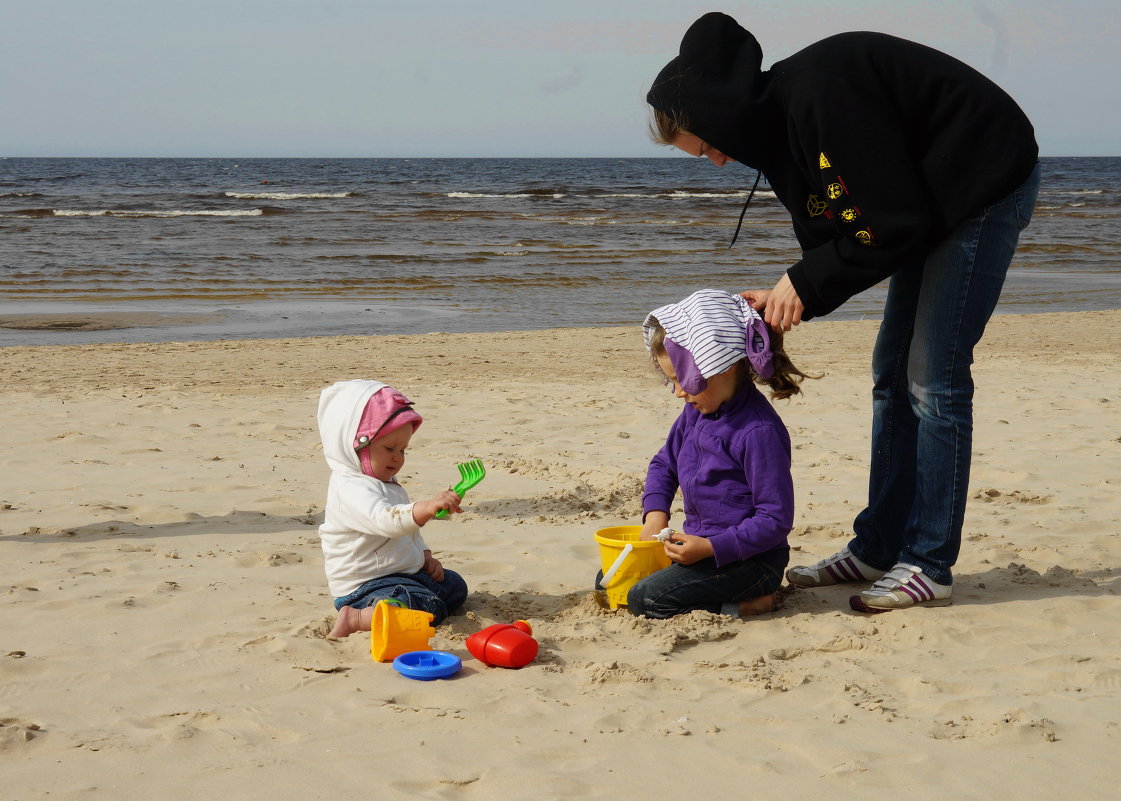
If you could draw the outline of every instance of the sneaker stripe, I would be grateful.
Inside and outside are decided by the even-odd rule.
[[[907,584],[900,584],[897,590],[902,592],[911,598],[911,600],[915,603],[921,602],[923,599],[922,595]]]
[[[932,587],[925,581],[921,575],[916,575],[914,581],[920,585],[925,594],[924,601],[934,600],[935,596],[935,593]]]
[[[786,576],[792,585],[807,587],[818,587],[841,583],[872,581],[884,575],[882,571],[877,571],[873,568],[864,565],[845,547],[833,555],[810,566],[795,566],[786,571]]]
[[[932,590],[922,579],[919,575],[915,575],[906,582],[901,583],[899,589],[905,592],[917,603],[932,600],[934,599],[934,594]]]

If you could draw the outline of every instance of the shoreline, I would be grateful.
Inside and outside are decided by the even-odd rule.
[[[647,361],[638,325],[563,327],[489,332],[442,332],[407,334],[328,335],[321,336],[36,345],[0,346],[0,367],[10,375],[5,389],[56,385],[44,376],[63,374],[76,385],[113,376],[117,368],[130,364],[133,376],[155,372],[180,388],[217,383],[205,376],[204,366],[237,350],[268,355],[249,360],[236,383],[246,385],[256,377],[269,384],[282,376],[290,387],[308,390],[336,380],[332,375],[362,374],[358,365],[371,351],[385,355],[382,369],[398,375],[407,375],[405,349],[414,343],[422,353],[418,366],[435,368],[440,362],[429,355],[433,349],[460,353],[470,363],[491,372],[504,368],[519,381],[549,379],[559,375],[633,379],[645,373]],[[976,351],[979,369],[984,358],[1001,357],[1032,345],[1041,370],[1055,370],[1061,358],[1078,358],[1075,354],[1116,355],[1121,341],[1121,310],[994,315]],[[800,350],[823,353],[825,365],[806,364],[811,373],[840,366],[867,370],[879,319],[839,320],[818,319],[803,323],[786,334],[788,351],[797,364],[807,359]],[[485,359],[476,344],[493,340],[507,347],[511,342],[567,341],[574,352],[598,350],[610,342],[613,353],[628,349],[635,357],[637,371],[620,364],[603,373],[590,364],[583,373],[558,368],[553,362],[543,366],[533,359]],[[1036,341],[1029,343],[1019,341],[1026,323]],[[19,367],[23,359],[33,359],[36,369],[28,371]],[[550,347],[550,360],[562,357],[555,347]],[[431,386],[432,378],[420,378],[420,385]],[[314,370],[300,363],[306,357]]]
[[[261,341],[364,336],[422,336],[430,334],[502,334],[504,330],[456,325],[456,321],[465,319],[463,311],[437,304],[422,311],[406,305],[358,304],[342,301],[314,303],[268,302],[172,311],[157,305],[150,309],[128,310],[117,304],[98,305],[76,302],[83,310],[65,312],[66,303],[45,304],[49,310],[28,312],[6,312],[0,303],[0,349],[15,347],[59,347],[104,344],[164,344],[239,341]],[[445,325],[433,326],[433,330],[398,333],[368,330],[367,320],[369,314],[389,315],[389,326],[413,316],[436,315]],[[880,315],[862,314],[858,317],[831,316],[809,321],[806,325],[880,321]],[[630,323],[509,329],[523,331],[546,331],[555,328],[591,329],[625,327]],[[1060,309],[1029,314],[1095,314],[1118,309]],[[993,318],[1025,315],[1018,307],[998,307]],[[341,322],[335,315],[350,316],[350,322]],[[343,330],[315,330],[332,327]]]
[[[0,347],[108,344],[149,344],[187,342],[238,342],[250,339],[280,339],[343,336],[422,335],[428,333],[486,334],[514,330],[545,330],[555,327],[587,328],[625,326],[630,323],[578,323],[574,326],[498,325],[494,322],[509,322],[510,315],[500,309],[485,311],[451,301],[434,300],[415,305],[409,302],[361,301],[338,299],[290,299],[219,302],[191,300],[171,302],[165,300],[96,302],[81,300],[32,301],[0,301]],[[807,323],[845,323],[881,319],[882,287],[875,287],[859,297],[851,311],[841,307],[832,314]],[[1118,310],[1110,308],[1063,307],[1051,302],[1044,313],[1025,312],[1025,300],[1009,297],[998,305],[993,317],[1028,314],[1067,314]],[[523,325],[532,319],[523,315],[516,318]]]

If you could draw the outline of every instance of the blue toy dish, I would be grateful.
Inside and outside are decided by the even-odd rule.
[[[399,655],[393,661],[393,667],[404,676],[416,680],[426,681],[453,676],[461,669],[462,661],[459,657],[447,652],[439,651],[414,651]]]

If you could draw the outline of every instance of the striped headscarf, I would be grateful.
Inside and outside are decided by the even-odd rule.
[[[742,296],[714,289],[698,290],[682,301],[657,308],[648,315],[644,323],[645,346],[650,350],[656,322],[666,331],[666,351],[677,375],[679,385],[689,394],[699,394],[707,385],[707,379],[727,370],[740,360],[748,359],[755,373],[764,381],[774,375],[768,328],[760,316]]]

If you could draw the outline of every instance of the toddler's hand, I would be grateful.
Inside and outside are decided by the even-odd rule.
[[[413,516],[416,523],[422,526],[429,522],[441,508],[448,511],[449,515],[462,513],[461,500],[456,493],[449,489],[442,492],[430,500],[416,503],[413,508]]]
[[[456,514],[462,512],[460,496],[450,489],[442,492],[432,499],[435,504],[433,514],[437,511],[443,509],[447,510],[449,514]]]
[[[442,582],[444,578],[444,571],[441,562],[432,555],[431,551],[424,551],[425,560],[423,568],[423,572],[437,582]]]

